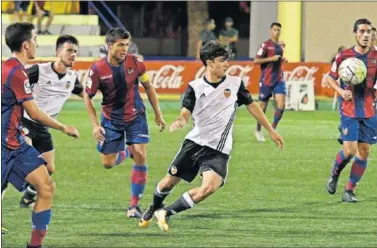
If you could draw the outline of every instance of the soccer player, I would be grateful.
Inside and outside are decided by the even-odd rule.
[[[33,96],[39,108],[53,118],[56,119],[66,100],[70,97],[72,93],[83,97],[83,87],[78,79],[78,75],[70,69],[73,65],[78,51],[79,43],[75,37],[70,35],[61,35],[56,42],[56,51],[57,57],[54,62],[36,64],[27,69],[29,78],[29,82],[33,87]],[[22,120],[22,124],[25,129],[26,141],[36,149],[41,154],[47,162],[47,169],[50,175],[54,173],[55,167],[55,163],[54,148],[52,138],[48,128],[41,124],[32,120],[26,112]],[[35,189],[29,184],[20,202],[20,207],[27,207],[31,205],[35,202],[34,198],[36,194]]]
[[[131,175],[131,192],[130,205],[127,211],[127,217],[135,217],[140,218],[142,213],[139,206],[139,202],[144,191],[147,178],[146,153],[147,144],[149,141],[149,134],[147,121],[144,104],[139,93],[139,80],[144,87],[155,114],[155,123],[160,126],[162,131],[166,125],[161,113],[155,90],[150,82],[145,66],[141,59],[133,55],[127,53],[130,35],[126,30],[119,28],[112,28],[106,35],[106,42],[108,45],[108,55],[93,64],[89,73],[89,78],[86,85],[86,92],[84,99],[93,127],[93,134],[98,142],[97,149],[101,154],[102,163],[105,168],[110,169],[119,164],[125,159],[131,155],[130,150],[125,147],[125,135],[126,137],[126,144],[131,146],[132,154],[135,164],[133,167]],[[91,99],[100,89],[103,97],[102,106],[101,123],[98,122],[94,105]]]
[[[275,22],[271,24],[270,29],[271,38],[263,43],[257,53],[254,63],[261,65],[260,87],[259,98],[259,103],[263,111],[266,112],[269,99],[273,94],[277,103],[272,126],[275,130],[284,113],[285,105],[286,86],[283,78],[282,63],[287,61],[283,56],[285,44],[281,41],[279,39],[282,27],[280,23]],[[257,122],[256,134],[255,132],[256,137],[259,142],[264,142],[265,140],[264,136],[261,130],[261,124]]]
[[[376,110],[373,105],[375,98],[375,90],[373,87],[377,79],[377,51],[370,48],[369,43],[371,36],[371,22],[366,19],[358,19],[354,24],[353,31],[356,42],[354,46],[339,53],[336,58],[332,66],[327,82],[341,97],[340,101],[341,129],[341,139],[343,142],[343,149],[337,154],[329,181],[327,185],[329,194],[335,194],[339,177],[342,171],[349,162],[354,158],[351,170],[350,178],[346,185],[344,193],[342,197],[342,201],[347,202],[357,202],[354,192],[357,184],[361,179],[366,169],[371,145],[377,143],[377,125]],[[338,68],[342,61],[354,57],[363,61],[368,69],[366,78],[363,83],[355,86],[348,85],[341,81],[339,86],[336,81],[339,77],[338,72]]]
[[[2,81],[1,100],[2,106],[1,139],[2,143],[1,162],[1,187],[2,193],[9,181],[17,190],[21,191],[25,181],[32,185],[37,190],[37,198],[32,215],[32,226],[31,239],[27,246],[28,248],[41,247],[43,239],[47,232],[47,227],[50,221],[51,215],[51,206],[54,193],[55,185],[48,172],[45,166],[46,163],[42,156],[32,147],[25,142],[20,121],[25,110],[32,119],[54,129],[60,130],[68,135],[75,137],[79,137],[79,133],[75,127],[62,124],[41,111],[33,99],[32,90],[24,65],[30,60],[35,58],[36,42],[36,34],[34,25],[30,23],[14,23],[7,27],[5,34],[5,41],[12,53],[12,57],[7,60],[2,66]]]
[[[232,147],[232,131],[238,105],[246,105],[248,110],[269,132],[273,141],[282,149],[284,140],[275,131],[269,123],[265,115],[257,103],[253,101],[250,94],[239,77],[226,76],[225,73],[229,66],[228,61],[230,53],[229,47],[216,41],[212,41],[203,46],[200,53],[200,58],[206,69],[204,76],[189,83],[183,102],[180,115],[169,127],[171,132],[184,127],[187,123],[191,114],[194,122],[193,128],[187,135],[179,151],[169,168],[168,173],[158,184],[155,190],[152,204],[144,214],[139,223],[139,227],[147,227],[154,213],[161,230],[168,231],[167,217],[191,208],[208,197],[224,185],[227,175],[229,158]],[[182,179],[188,182],[192,182],[198,173],[202,176],[201,186],[187,191],[175,202],[171,206],[164,207],[163,202],[173,189]]]

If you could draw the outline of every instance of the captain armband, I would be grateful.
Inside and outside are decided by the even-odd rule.
[[[145,73],[139,77],[140,81],[144,83],[145,82],[149,81],[149,77],[148,73]]]

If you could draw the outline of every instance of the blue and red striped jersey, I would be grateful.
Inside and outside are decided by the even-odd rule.
[[[275,62],[264,63],[260,65],[261,69],[260,83],[270,86],[274,85],[278,82],[283,81],[282,59]],[[270,39],[264,42],[263,42],[257,53],[256,58],[266,58],[271,57],[275,55],[280,55],[283,59],[283,55],[285,46],[284,42],[276,43]]]
[[[22,106],[23,102],[33,99],[31,86],[28,79],[27,72],[21,62],[15,58],[11,58],[2,64],[2,89],[1,87],[2,120],[1,124],[2,130],[2,146],[5,146],[10,149],[17,149],[24,141],[22,127],[20,122],[23,115],[24,110]]]
[[[377,50],[371,49],[367,54],[361,54],[356,51],[354,47],[351,47],[337,54],[332,66],[329,74],[333,79],[337,80],[339,77],[338,73],[338,69],[342,61],[348,58],[355,57],[361,60],[365,63],[367,70],[367,75],[365,80],[361,84],[353,86],[345,84],[344,82],[339,82],[342,89],[350,90],[352,93],[352,100],[343,100],[340,96],[340,112],[342,115],[354,118],[369,118],[374,116],[376,110],[373,105],[376,98],[374,86],[376,82],[377,78]]]
[[[99,89],[102,93],[103,97],[102,102],[102,110],[103,114],[106,118],[114,121],[129,122],[145,111],[145,107],[139,92],[139,77],[143,75],[146,71],[146,67],[140,58],[128,53],[125,59],[120,66],[116,67],[110,65],[105,57],[94,63],[89,72],[89,77],[86,86],[86,93],[92,98]]]

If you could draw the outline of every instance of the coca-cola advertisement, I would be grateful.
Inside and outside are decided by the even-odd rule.
[[[205,68],[200,61],[188,61],[184,60],[178,61],[164,61],[144,61],[147,68],[151,83],[159,94],[183,94],[189,82],[203,76]],[[315,95],[321,95],[331,97],[335,94],[324,82],[330,68],[330,64],[324,63],[283,63],[284,80],[289,81],[295,81],[300,82],[309,80],[314,82],[314,89]],[[257,94],[259,89],[259,79],[261,72],[259,66],[250,61],[231,61],[228,69],[227,74],[240,77],[252,94]],[[80,75],[80,80],[82,83],[86,82],[88,75],[88,70],[93,62],[87,61],[76,61],[73,69],[77,71]],[[35,61],[32,63],[46,62],[48,61]],[[143,91],[142,85],[140,90]]]

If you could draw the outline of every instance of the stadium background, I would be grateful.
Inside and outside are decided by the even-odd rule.
[[[261,42],[269,38],[268,27],[274,20],[283,24],[282,40],[287,44],[286,56],[290,63],[284,65],[285,79],[294,83],[312,81],[316,102],[316,112],[300,112],[290,111],[285,114],[278,130],[285,138],[287,146],[284,152],[278,152],[269,141],[265,145],[257,144],[253,135],[255,124],[244,109],[240,109],[235,126],[235,146],[227,185],[218,193],[192,211],[175,218],[171,234],[161,235],[154,226],[145,231],[137,229],[136,222],[125,219],[124,212],[128,200],[130,161],[126,161],[125,165],[110,171],[104,171],[96,152],[90,124],[83,103],[74,97],[68,102],[59,118],[63,121],[77,125],[82,135],[80,142],[73,141],[53,131],[57,154],[56,158],[57,172],[54,178],[57,184],[53,218],[46,243],[47,247],[132,247],[151,246],[176,247],[178,242],[182,247],[205,246],[243,246],[330,247],[349,246],[375,247],[377,243],[376,193],[377,153],[376,147],[372,148],[369,166],[358,192],[362,202],[354,205],[340,205],[340,194],[333,197],[328,196],[325,190],[325,183],[335,155],[340,148],[336,141],[337,136],[338,114],[331,109],[333,93],[324,83],[330,66],[329,62],[340,45],[349,46],[353,45],[352,26],[356,19],[366,17],[377,25],[376,2],[231,2],[105,2],[125,27],[130,30],[150,72],[152,81],[158,92],[165,118],[170,123],[179,112],[179,101],[188,82],[201,74],[202,64],[194,58],[194,45],[198,38],[205,18],[214,18],[217,25],[216,34],[222,26],[224,17],[231,16],[240,32],[240,38],[237,44],[238,56],[232,63],[231,74],[242,76],[254,95],[258,89],[259,67],[253,65],[252,60]],[[56,1],[46,1],[46,8],[54,12],[54,19],[50,30],[53,35],[42,35],[38,37],[37,62],[54,60],[54,43],[59,34],[68,33],[76,36],[80,42],[80,53],[74,68],[79,71],[84,83],[90,63],[99,58],[99,47],[104,44],[104,35],[109,27],[101,16],[105,17],[111,26],[119,26],[102,2]],[[164,174],[188,128],[174,134],[159,133],[153,123],[153,114],[148,107],[148,116],[152,139],[149,151],[149,180],[143,204],[150,202],[154,186]],[[6,194],[2,207],[3,223],[11,232],[2,239],[2,247],[20,247],[26,242],[30,223],[28,210],[17,210],[20,195],[11,188]],[[13,12],[14,3],[2,1],[2,62],[11,55],[4,41],[4,29],[14,21]],[[172,196],[168,198],[168,203],[190,186],[185,184],[176,189]],[[339,188],[340,192],[349,174],[350,165],[342,176]],[[273,112],[269,108],[267,116],[271,119]],[[156,26],[149,25],[156,20]]]

